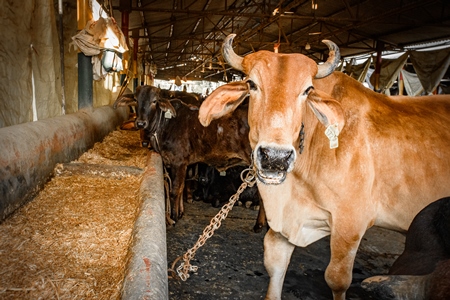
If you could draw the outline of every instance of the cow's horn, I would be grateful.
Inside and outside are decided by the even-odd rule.
[[[222,46],[222,54],[226,62],[230,65],[235,69],[242,71],[243,71],[242,63],[243,59],[244,58],[240,56],[235,53],[232,47],[232,43],[234,38],[237,34],[229,34],[225,39]]]
[[[328,46],[329,50],[329,58],[324,64],[318,65],[318,71],[315,77],[316,78],[323,78],[329,75],[334,71],[338,64],[340,60],[340,52],[338,46],[333,42],[329,40],[325,40],[321,41],[324,43]]]

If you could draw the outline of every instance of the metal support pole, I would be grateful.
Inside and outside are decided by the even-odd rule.
[[[61,115],[65,115],[66,104],[65,97],[65,71],[64,66],[65,68],[64,59],[64,47],[63,26],[63,9],[62,0],[58,0],[59,21],[59,31],[60,53],[60,57],[61,79],[61,111]]]
[[[129,11],[122,11],[122,24],[121,28],[128,46],[129,46],[129,40],[128,42],[129,34]]]
[[[377,41],[376,48],[377,53],[377,57],[375,67],[374,75],[375,80],[374,89],[376,92],[380,92],[381,91],[380,86],[380,77],[382,58],[382,52],[384,49],[384,43],[380,41]]]
[[[133,32],[133,72],[135,76],[133,84],[133,91],[136,91],[136,89],[139,83],[138,68],[138,58],[139,38],[135,36],[138,36],[138,32]]]
[[[78,55],[78,109],[89,107],[93,107],[93,76],[92,65],[90,56],[86,56],[81,51]],[[92,19],[92,14],[89,7],[89,0],[77,0],[77,6],[78,28],[80,31],[84,28],[88,20]]]
[[[89,107],[93,107],[93,76],[91,58],[90,56],[86,56],[81,51],[78,55],[78,109],[80,109]]]
[[[120,0],[119,3],[119,10],[121,11],[122,15],[121,29],[123,33],[128,47],[129,47],[129,15],[131,11],[132,4],[132,0]],[[124,84],[128,84],[129,80],[128,79],[125,83],[126,75],[130,66],[125,70],[123,70],[124,74],[120,74],[120,83],[123,88]]]

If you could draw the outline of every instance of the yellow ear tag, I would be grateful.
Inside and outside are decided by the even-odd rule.
[[[339,146],[338,139],[339,131],[338,124],[334,124],[328,126],[325,131],[325,134],[330,141],[330,149],[334,149],[338,147]]]
[[[170,111],[168,111],[170,110],[166,111],[164,115],[166,119],[171,119],[172,117],[172,115]]]

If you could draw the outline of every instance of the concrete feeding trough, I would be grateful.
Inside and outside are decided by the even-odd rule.
[[[163,187],[162,166],[159,155],[141,147],[138,132],[115,130],[126,118],[128,112],[124,109],[114,110],[109,107],[81,111],[75,114],[0,129],[0,143],[3,149],[0,155],[1,213],[0,233],[3,237],[0,242],[0,263],[2,267],[0,279],[0,299],[71,299],[75,298],[128,299],[144,296],[148,299],[166,299],[168,294],[166,259],[164,196]]]
[[[141,208],[133,230],[133,239],[128,267],[123,286],[122,299],[168,299],[168,281],[166,236],[165,215],[164,186],[162,162],[160,155],[154,152],[150,152],[147,168],[143,176],[140,188]]]
[[[49,179],[56,164],[66,162],[75,159],[114,129],[125,120],[127,113],[126,109],[113,110],[109,105],[95,109],[85,109],[73,114],[7,127],[0,129],[0,144],[2,148],[0,155],[0,221],[5,218],[23,204],[32,199]]]

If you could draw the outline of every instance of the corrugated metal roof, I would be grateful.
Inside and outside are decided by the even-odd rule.
[[[412,45],[432,45],[434,40],[450,40],[450,3],[446,0],[264,0],[132,0],[130,10],[129,35],[138,39],[140,55],[145,55],[146,59],[156,65],[158,70],[157,77],[162,78],[186,77],[192,79],[222,79],[224,71],[228,69],[220,58],[220,47],[225,36],[231,33],[237,33],[235,51],[242,55],[262,49],[273,51],[274,44],[280,43],[279,53],[303,53],[318,61],[326,59],[327,47],[319,41],[326,39],[334,41],[340,48],[342,57],[347,57],[374,52],[378,43],[383,42],[386,50],[402,51]],[[113,0],[114,16],[119,23],[127,1]],[[311,44],[311,49],[305,50],[306,43]]]

